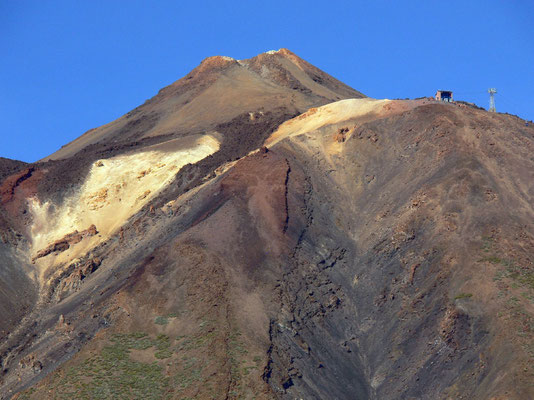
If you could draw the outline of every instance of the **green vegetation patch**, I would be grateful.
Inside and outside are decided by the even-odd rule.
[[[101,350],[86,356],[75,365],[70,362],[59,369],[48,379],[21,394],[21,399],[115,399],[163,399],[178,398],[185,399],[190,397],[217,398],[217,389],[210,380],[213,375],[212,362],[218,362],[219,355],[210,354],[216,340],[220,338],[222,350],[226,349],[226,355],[230,368],[230,391],[234,393],[234,398],[246,398],[245,393],[250,390],[245,383],[251,372],[258,369],[262,358],[258,356],[254,357],[252,363],[240,332],[236,329],[232,330],[228,336],[219,336],[220,332],[215,321],[205,319],[199,322],[197,330],[191,334],[170,337],[166,334],[152,335],[142,332],[113,334]],[[165,320],[172,317],[164,316]]]
[[[494,242],[492,238],[484,237],[482,239],[482,251],[489,254],[477,261],[482,262],[488,262],[497,265],[502,265],[505,269],[499,269],[494,277],[494,281],[500,281],[504,278],[509,278],[516,282],[514,287],[520,285],[530,289],[534,289],[534,271],[532,270],[532,266],[519,266],[514,260],[502,258],[497,255],[491,253],[495,253],[493,245]]]
[[[169,336],[161,334],[159,335],[158,335],[154,343],[155,346],[157,350],[155,354],[155,358],[162,359],[169,358],[172,356],[173,352],[170,348],[170,340]]]
[[[131,333],[129,334],[114,334],[110,340],[110,344],[104,347],[99,354],[91,356],[78,365],[68,368],[60,369],[55,375],[50,385],[46,389],[52,389],[53,399],[160,399],[165,398],[169,384],[169,379],[163,375],[162,367],[156,362],[148,363],[136,361],[129,357],[132,349],[145,350],[152,347],[156,348],[156,352],[168,350],[170,340],[167,336],[151,339],[146,333]],[[22,398],[37,398],[38,394],[33,388],[24,393]]]
[[[478,261],[483,262],[489,262],[493,264],[502,264],[503,262],[504,261],[500,258],[495,256],[487,256],[489,257],[485,257]]]
[[[154,323],[158,325],[167,325],[169,321],[168,320],[165,316],[157,316],[155,319]]]
[[[506,311],[499,311],[498,316],[511,322],[516,329],[517,335],[522,338],[523,346],[528,349],[534,349],[534,319],[526,309],[521,299],[513,295],[508,298],[508,285],[513,289],[519,289],[521,297],[527,300],[534,301],[534,266],[531,262],[527,264],[520,265],[516,260],[509,258],[504,258],[495,244],[495,240],[488,237],[483,237],[481,251],[486,254],[478,261],[491,263],[497,266],[494,281],[505,283],[505,285],[499,286],[498,298],[506,299],[504,306]],[[526,351],[531,363],[534,358],[534,352]]]

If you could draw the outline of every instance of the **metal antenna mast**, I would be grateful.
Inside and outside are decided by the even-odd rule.
[[[497,91],[495,88],[490,88],[489,87],[488,92],[490,95],[489,112],[496,112],[494,95],[498,92]]]

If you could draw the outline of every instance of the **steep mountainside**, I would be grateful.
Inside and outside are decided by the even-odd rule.
[[[61,398],[218,399],[525,399],[534,397],[534,206],[534,129],[515,117],[432,100],[396,101],[367,99],[284,49],[241,61],[220,57],[207,59],[196,69],[129,114],[105,126],[87,133],[41,163],[17,166],[2,180],[2,275],[0,295],[7,299],[27,291],[12,307],[0,308],[5,323],[0,340],[0,397],[26,399]]]
[[[214,131],[219,125],[245,115],[251,120],[271,118],[281,115],[301,113],[311,107],[346,98],[360,98],[365,96],[321,71],[286,49],[282,49],[258,55],[248,60],[236,60],[229,57],[217,56],[208,58],[186,76],[173,84],[163,89],[154,97],[119,119],[101,127],[91,130],[45,159],[62,159],[70,156],[90,145],[102,147],[112,144],[116,146],[122,144],[131,145],[135,141],[154,137],[173,138]]]

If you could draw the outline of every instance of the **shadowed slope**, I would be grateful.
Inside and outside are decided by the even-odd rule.
[[[31,308],[36,298],[37,285],[32,280],[32,271],[26,258],[17,248],[21,243],[22,236],[17,230],[20,226],[6,210],[13,197],[15,192],[24,181],[32,172],[27,163],[0,157],[0,322],[0,342],[8,335],[11,329]]]
[[[310,284],[310,274],[297,269],[287,279],[286,290],[293,312],[285,318],[293,329],[274,329],[273,366],[288,363],[288,375],[279,375],[281,383],[290,377],[293,386],[286,389],[287,399],[307,393],[310,397],[327,398],[334,384],[328,378],[343,376],[334,370],[344,358],[362,360],[372,398],[488,398],[492,396],[521,399],[532,397],[532,352],[528,350],[534,342],[532,264],[534,246],[532,162],[527,154],[534,145],[533,130],[516,118],[447,105],[397,102],[391,106],[406,109],[401,113],[386,112],[371,121],[347,120],[322,126],[306,134],[291,136],[274,147],[286,149],[305,165],[315,194],[311,196],[313,220],[296,255],[317,253],[317,275],[335,291],[321,291],[322,284]],[[299,348],[303,339],[313,350],[304,356]],[[331,357],[337,345],[349,354]],[[315,307],[313,298],[323,305],[315,308],[321,317],[309,314]],[[335,335],[331,347],[323,345],[330,335]],[[332,300],[340,311],[327,312]],[[338,398],[352,398],[349,390]],[[296,332],[303,338],[297,341],[290,332]],[[319,363],[324,366],[319,369],[309,369]]]

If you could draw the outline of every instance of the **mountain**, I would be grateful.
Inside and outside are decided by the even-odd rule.
[[[235,120],[261,118],[264,125],[266,119],[273,120],[288,115],[294,116],[303,112],[312,107],[347,98],[361,98],[365,96],[313,66],[286,49],[282,49],[258,55],[248,60],[236,60],[229,57],[217,56],[208,58],[186,76],[173,84],[163,89],[154,97],[117,120],[98,128],[90,130],[44,160],[67,158],[88,147],[108,148],[111,144],[131,146],[132,142],[146,140],[152,138],[175,138],[186,137],[196,133],[206,134],[217,129],[219,125]]]
[[[515,116],[493,113],[458,103],[447,104],[428,99],[391,101],[368,98],[307,63],[286,49],[243,60],[214,56],[138,108],[115,121],[87,133],[34,165],[1,160],[0,319],[4,321],[0,335],[0,397],[24,399],[62,398],[335,399],[524,399],[533,397],[534,325],[534,171],[534,128]]]

